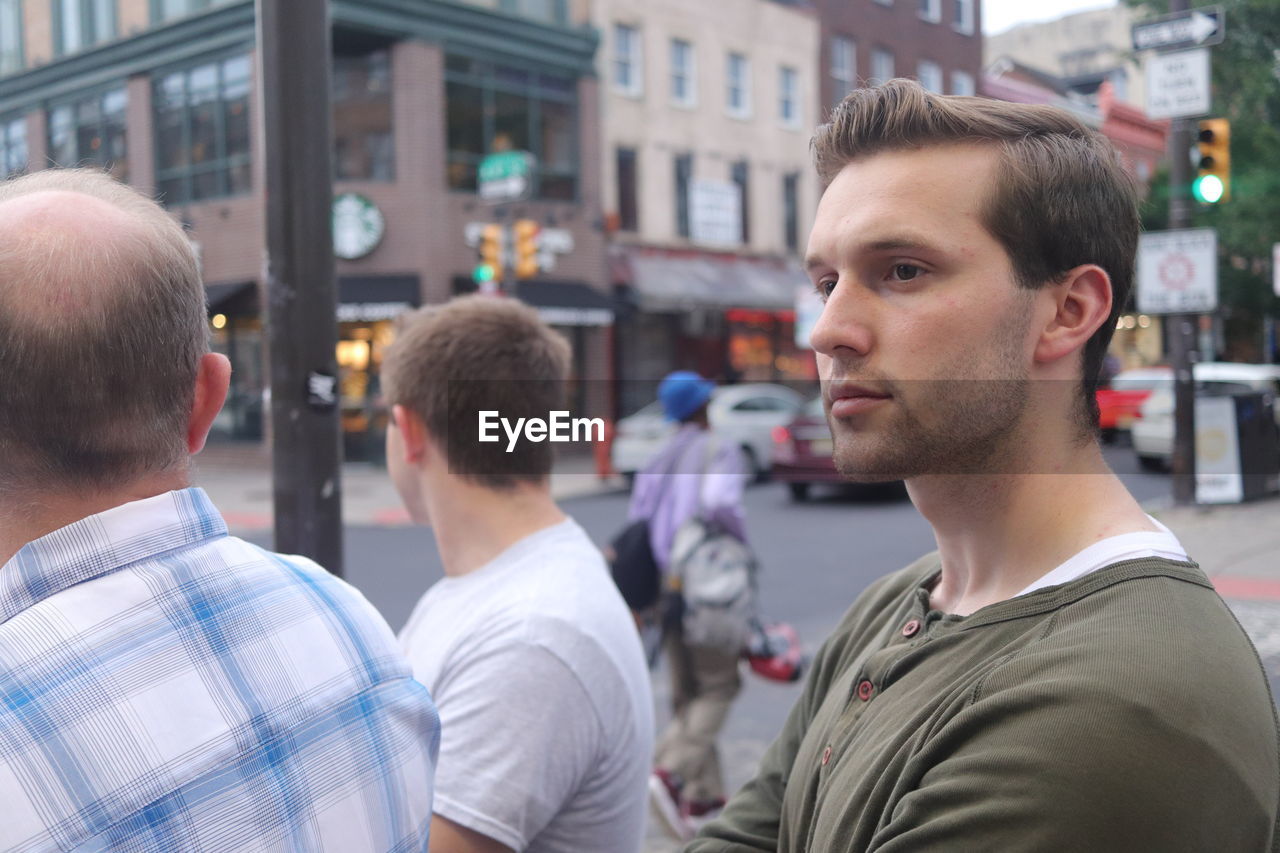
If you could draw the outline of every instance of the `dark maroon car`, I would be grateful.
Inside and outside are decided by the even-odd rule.
[[[793,500],[802,501],[807,499],[813,485],[829,485],[870,498],[901,499],[906,493],[902,481],[883,483],[855,484],[846,480],[837,472],[833,459],[833,442],[820,396],[808,402],[790,423],[773,429],[773,453],[771,475],[773,480],[786,483]]]

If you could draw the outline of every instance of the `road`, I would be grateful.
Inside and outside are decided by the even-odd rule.
[[[907,499],[843,494],[820,490],[806,503],[794,504],[781,484],[764,484],[749,488],[746,499],[749,535],[762,563],[761,602],[765,618],[793,623],[809,650],[815,650],[861,591],[875,579],[900,568],[935,547],[930,529]],[[347,527],[346,546],[347,579],[363,591],[397,631],[406,620],[421,592],[443,575],[429,530],[409,527]],[[797,685],[782,685],[747,676],[742,694],[731,715],[722,744],[727,782],[733,790],[749,778],[761,753],[780,729],[801,688]],[[618,493],[566,501],[563,505],[597,543],[604,544],[622,525],[628,496]],[[1140,502],[1166,497],[1171,489],[1168,476],[1142,472],[1128,448],[1106,448],[1108,460]],[[1255,643],[1280,661],[1280,608],[1254,602],[1239,612],[1245,624],[1270,633],[1255,637]],[[658,670],[653,681],[659,724],[665,724],[669,694],[664,671]],[[648,851],[671,850],[655,837]],[[253,538],[269,545],[269,533]],[[1267,667],[1273,673],[1280,671],[1272,662]]]

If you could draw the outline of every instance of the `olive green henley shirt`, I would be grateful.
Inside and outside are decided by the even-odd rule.
[[[804,692],[753,779],[732,799],[723,814],[686,847],[686,853],[757,850],[922,853],[929,851],[1124,851],[1279,851],[1280,749],[1275,710],[1259,657],[1233,615],[1195,564],[1148,558],[1131,560],[958,617],[929,609],[929,591],[941,567],[937,553],[875,583],[857,601],[817,655]]]

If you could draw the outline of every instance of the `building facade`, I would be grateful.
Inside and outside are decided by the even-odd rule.
[[[821,24],[819,107],[823,115],[855,87],[896,77],[917,78],[926,89],[942,94],[976,95],[983,59],[981,23],[981,0],[812,0]]]
[[[599,95],[594,66],[597,38],[587,24],[585,3],[566,0],[502,0],[471,4],[431,0],[333,0],[334,218],[340,336],[337,352],[348,458],[377,455],[385,419],[377,375],[396,315],[474,288],[475,228],[530,219],[555,238],[554,266],[510,289],[536,307],[574,343],[574,408],[599,415],[610,406],[602,391],[611,366],[612,304],[607,294],[605,237],[600,205]],[[261,441],[266,387],[264,193],[261,104],[257,91],[254,4],[243,0],[0,0],[0,171],[6,174],[47,165],[98,164],[162,202],[188,229],[201,261],[215,343],[234,363],[232,396],[216,428],[221,437]],[[484,156],[504,149],[533,153],[529,199],[500,205],[483,204],[477,193],[477,169]]]
[[[818,195],[807,144],[816,121],[818,22],[812,10],[764,0],[724,0],[694,4],[677,0],[600,0],[592,5],[592,21],[603,37],[597,67],[601,85],[603,206],[612,243],[610,278],[620,296],[617,357],[624,414],[651,400],[655,381],[673,368],[693,369],[720,379],[767,380],[812,378],[812,355],[794,343],[794,300],[808,282],[797,261],[807,236]]]

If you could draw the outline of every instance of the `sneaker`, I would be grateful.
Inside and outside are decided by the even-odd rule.
[[[667,834],[679,841],[691,840],[696,830],[691,819],[686,816],[686,808],[681,798],[679,781],[664,769],[655,768],[649,779],[649,791],[652,810]]]

